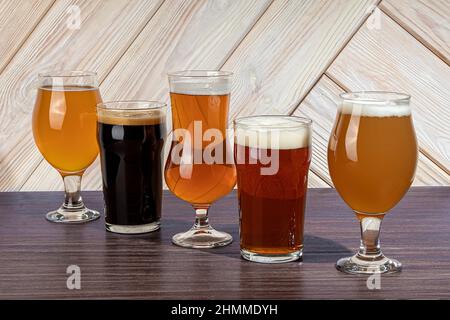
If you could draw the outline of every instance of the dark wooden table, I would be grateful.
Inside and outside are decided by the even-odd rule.
[[[381,290],[369,290],[366,285],[367,277],[341,274],[334,269],[334,263],[339,258],[353,253],[359,244],[359,227],[353,215],[332,189],[309,190],[305,231],[306,235],[303,262],[272,265],[257,264],[242,260],[239,255],[237,202],[235,194],[231,194],[214,205],[211,211],[211,222],[217,228],[231,233],[236,241],[227,247],[209,250],[195,250],[180,248],[171,244],[171,236],[190,227],[193,220],[193,211],[189,206],[168,193],[164,194],[163,225],[160,231],[152,234],[135,236],[118,235],[105,232],[103,219],[85,225],[58,225],[47,222],[43,215],[62,201],[62,193],[0,193],[0,298],[123,298],[170,299],[252,299],[273,298],[277,299],[414,298],[450,298],[450,188],[446,187],[412,188],[402,201],[385,219],[382,232],[382,246],[386,255],[399,259],[405,266],[400,274],[381,276]],[[67,277],[66,268],[70,265],[78,265],[81,269],[81,290],[69,290],[66,286]],[[84,192],[84,198],[87,205],[98,210],[102,209],[102,197],[100,192]]]

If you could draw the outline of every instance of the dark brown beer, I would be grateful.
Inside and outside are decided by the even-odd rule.
[[[111,115],[107,113],[103,114],[99,112],[98,127],[98,140],[100,147],[104,197],[105,203],[105,217],[108,230],[121,233],[138,233],[151,231],[158,228],[161,215],[162,181],[162,160],[165,131],[165,119],[161,116],[151,116],[143,114],[133,116]],[[142,226],[144,228],[126,228]]]
[[[310,143],[309,138],[301,133],[292,135],[288,132],[282,132],[278,137],[280,141],[270,149],[267,140],[267,134],[260,136],[258,140],[252,143],[245,139],[236,138],[235,153],[237,173],[238,194],[240,213],[240,239],[241,249],[248,254],[256,254],[261,256],[286,255],[297,252],[301,255],[303,244],[304,219],[308,172],[311,158]],[[276,172],[272,174],[262,174],[261,169],[270,166],[259,158],[261,154],[266,154],[278,163]],[[309,135],[309,128],[305,129],[305,134]],[[238,135],[243,133],[236,130]]]

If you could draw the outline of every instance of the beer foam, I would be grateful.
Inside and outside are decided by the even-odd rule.
[[[99,89],[97,87],[89,86],[84,86],[68,85],[66,86],[43,86],[39,87],[39,89],[47,91],[68,92],[91,91],[95,91]]]
[[[407,104],[401,104],[390,102],[380,103],[382,102],[377,101],[372,102],[368,101],[363,103],[359,102],[352,102],[344,101],[340,108],[341,113],[346,114],[350,114],[355,116],[378,117],[398,117],[409,116],[411,113],[411,107]]]
[[[224,78],[210,79],[205,79],[203,82],[202,79],[183,79],[172,80],[170,84],[170,91],[171,93],[191,95],[226,95],[230,93],[230,83],[229,79]]]
[[[255,117],[242,118],[236,121],[235,128],[235,143],[244,146],[252,148],[285,150],[303,148],[311,145],[311,135],[310,122],[299,121],[300,118],[284,116],[257,116]]]
[[[114,125],[126,125],[130,126],[147,125],[155,125],[165,123],[165,112],[159,110],[145,111],[109,111],[99,110],[97,114],[97,118],[99,123]]]

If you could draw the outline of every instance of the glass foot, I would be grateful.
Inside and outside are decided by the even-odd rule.
[[[62,207],[55,211],[52,211],[46,214],[46,219],[51,222],[60,223],[75,224],[84,223],[96,220],[100,217],[100,213],[94,210],[89,209],[85,207],[74,209],[69,209]]]
[[[241,255],[244,259],[254,262],[272,264],[283,263],[290,262],[298,260],[302,258],[302,249],[297,251],[284,254],[267,254],[255,253],[244,249],[240,249]]]
[[[172,237],[172,242],[176,245],[183,247],[203,249],[210,248],[225,246],[231,243],[233,239],[231,235],[227,233],[218,231],[209,226],[205,227],[194,227],[190,230],[186,232],[177,234]]]
[[[160,221],[155,221],[155,222],[147,224],[141,225],[118,225],[106,223],[106,230],[110,232],[121,234],[138,234],[149,233],[160,229]]]
[[[365,257],[361,255],[357,254],[355,256],[339,259],[336,264],[336,268],[340,271],[346,273],[353,274],[357,274],[392,273],[401,272],[402,266],[400,262],[394,259],[390,259],[381,254],[375,258],[371,257]]]

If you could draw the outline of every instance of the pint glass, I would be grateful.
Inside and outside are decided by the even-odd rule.
[[[237,179],[240,221],[240,244],[242,257],[251,261],[266,263],[279,263],[297,260],[302,257],[305,209],[308,174],[311,157],[311,120],[304,118],[289,116],[255,116],[237,119],[234,123],[235,135],[235,160],[237,171]]]
[[[118,101],[101,103],[97,106],[98,118],[98,141],[100,148],[100,152],[105,210],[106,229],[111,232],[127,234],[135,234],[156,231],[160,226],[162,191],[162,178],[163,146],[166,133],[165,128],[166,105],[158,102],[144,101]]]

